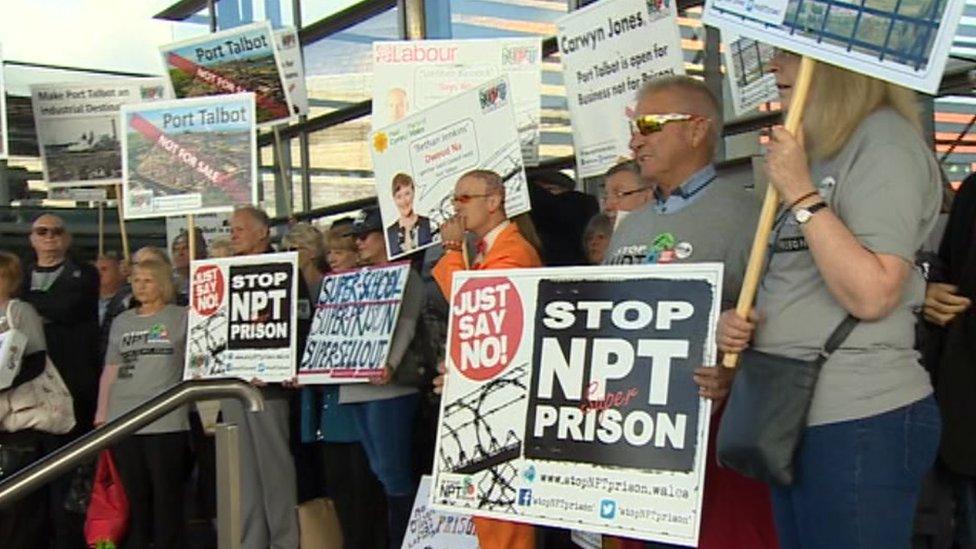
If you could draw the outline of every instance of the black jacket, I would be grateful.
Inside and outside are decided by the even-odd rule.
[[[582,240],[586,225],[590,219],[599,212],[599,205],[595,197],[576,191],[568,191],[557,195],[553,194],[536,184],[530,183],[528,187],[532,208],[530,215],[542,242],[542,258],[546,266],[585,265],[587,262]]]
[[[934,372],[936,394],[943,417],[943,432],[940,453],[945,464],[956,473],[976,477],[976,312],[971,306],[944,329],[930,325],[926,336],[932,338],[927,343],[927,360]],[[976,174],[965,180],[954,201],[939,253],[944,276],[940,281],[958,285],[960,294],[976,303]]]
[[[101,366],[99,362],[99,333],[98,316],[99,278],[97,270],[92,266],[67,259],[59,276],[46,291],[31,289],[31,278],[35,265],[26,270],[21,298],[33,305],[44,321],[44,331],[49,355],[72,395],[76,417],[76,433],[89,430],[94,416]]]

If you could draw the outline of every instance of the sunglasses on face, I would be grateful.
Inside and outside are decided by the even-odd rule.
[[[490,195],[487,194],[455,194],[451,197],[453,202],[459,204],[466,204],[475,198],[484,198]]]
[[[41,226],[33,228],[33,233],[38,236],[43,237],[51,236],[55,237],[59,237],[65,235],[65,229],[62,227],[49,227]]]
[[[652,114],[637,116],[631,120],[631,129],[632,133],[639,133],[645,136],[661,131],[665,125],[671,122],[676,122],[685,121],[702,118],[696,115],[679,113],[668,113],[664,114]]]

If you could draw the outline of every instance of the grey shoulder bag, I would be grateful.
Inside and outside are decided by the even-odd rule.
[[[741,354],[738,368],[721,422],[717,438],[717,451],[719,463],[746,476],[769,483],[784,486],[793,482],[793,457],[802,437],[817,381],[822,367],[832,353],[839,348],[860,320],[849,314],[828,338],[816,359],[807,361],[765,353],[748,349]]]

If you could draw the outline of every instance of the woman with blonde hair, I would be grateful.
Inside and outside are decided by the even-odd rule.
[[[941,203],[940,174],[932,152],[922,137],[914,93],[896,85],[825,64],[817,64],[800,136],[794,137],[781,126],[773,129],[766,158],[768,178],[786,204],[777,219],[768,269],[760,287],[754,316],[745,321],[730,311],[721,317],[718,348],[725,352],[742,352],[749,344],[761,352],[812,362],[841,323],[853,328],[821,367],[803,433],[793,460],[794,478],[789,486],[772,486],[774,515],[782,548],[909,548],[914,514],[922,479],[935,460],[941,425],[930,382],[913,347],[914,310],[922,303],[926,285],[913,264],[914,256],[932,229]],[[785,109],[790,109],[801,58],[779,51],[771,64]]]
[[[176,294],[170,265],[154,259],[146,259],[134,264],[132,279],[133,294],[140,306],[123,312],[113,321],[100,386],[95,426],[114,419],[179,382],[182,378],[186,340],[186,309],[173,304]],[[114,447],[115,459],[129,499],[130,511],[129,529],[123,547],[132,548],[153,547],[181,547],[184,540],[183,492],[185,478],[189,422],[187,407],[181,407],[120,442]]]
[[[336,271],[354,268],[359,264],[358,251],[355,236],[351,233],[353,226],[353,218],[343,218],[333,223],[329,230],[324,234],[324,242],[327,253],[326,258],[331,270]]]

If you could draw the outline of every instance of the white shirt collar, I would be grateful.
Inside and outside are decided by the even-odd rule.
[[[510,221],[506,219],[501,223],[491,230],[485,235],[483,239],[485,243],[485,253],[487,253],[492,247],[495,241],[500,234],[510,223]]]

